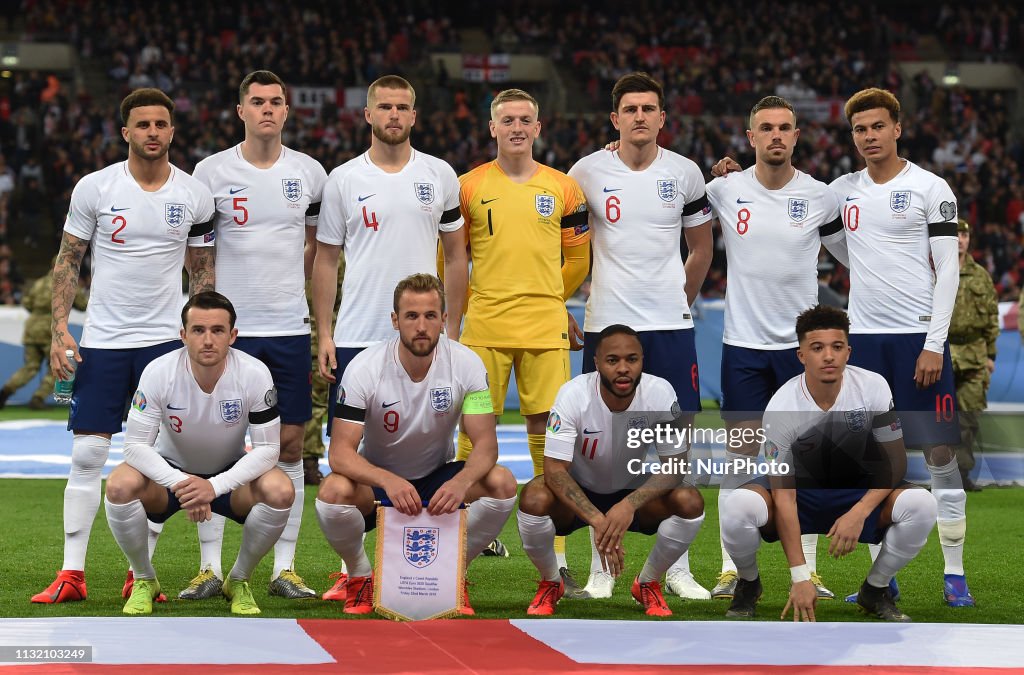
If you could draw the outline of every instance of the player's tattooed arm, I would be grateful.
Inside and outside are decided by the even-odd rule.
[[[51,299],[52,320],[51,325],[51,342],[50,359],[52,372],[62,379],[65,372],[70,371],[70,365],[65,353],[67,349],[78,353],[76,341],[68,329],[69,314],[77,293],[81,264],[89,242],[64,231],[60,247],[53,269],[53,287]]]
[[[570,463],[545,457],[544,462],[544,477],[546,486],[551,490],[558,499],[570,507],[585,522],[590,523],[602,514],[587,497],[578,484],[572,477],[567,470]]]
[[[199,292],[215,290],[215,247],[191,247],[187,249],[189,277],[189,297],[193,296]]]

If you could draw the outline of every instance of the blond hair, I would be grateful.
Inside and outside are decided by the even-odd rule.
[[[535,98],[526,91],[519,89],[506,89],[497,94],[491,103],[490,108],[491,119],[496,121],[497,117],[497,109],[499,105],[509,102],[516,101],[527,101],[532,104],[538,117],[539,117],[539,104]]]

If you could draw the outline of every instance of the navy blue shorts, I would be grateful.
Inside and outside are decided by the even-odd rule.
[[[135,394],[142,372],[151,361],[184,345],[177,339],[146,347],[119,349],[93,348],[80,347],[82,360],[77,369],[69,413],[68,430],[97,432],[114,434],[122,431],[122,425],[130,399]]]
[[[310,365],[311,339],[309,335],[254,337],[238,337],[233,347],[263,362],[269,368],[277,392],[278,400],[277,404],[282,424],[303,424],[312,418],[312,374]]]
[[[681,410],[688,412],[701,412],[698,368],[695,341],[695,334],[693,329],[679,329],[675,330],[639,331],[639,337],[644,354],[644,363],[643,372],[660,377],[668,381],[674,388]],[[594,360],[599,333],[584,333],[583,373],[595,372],[596,368]]]
[[[905,444],[912,449],[927,445],[955,445],[960,443],[960,439],[954,378],[948,342],[944,347],[942,372],[939,381],[926,389],[918,389],[914,381],[916,362],[924,346],[926,334],[922,333],[906,334],[850,334],[850,343],[852,348],[849,364],[877,372],[884,377],[892,389],[894,405],[902,425]]]
[[[210,505],[213,512],[231,519],[240,524],[244,524],[245,519],[234,512],[230,504],[231,492],[215,497]],[[147,519],[155,523],[163,523],[183,508],[172,490],[167,489],[168,502],[166,510],[161,513],[147,513]],[[220,472],[213,474],[191,474],[208,479],[231,468],[234,462]]]
[[[440,487],[460,472],[465,465],[465,461],[453,461],[442,465],[427,475],[417,479],[409,480],[424,503],[429,502]],[[365,516],[365,531],[369,532],[376,528],[376,508],[371,513]],[[380,501],[387,499],[386,491],[382,488],[372,487],[375,500]]]
[[[353,359],[366,348],[362,347],[355,348],[349,347],[340,347],[336,349],[336,360],[337,366],[333,373],[337,381],[329,385],[329,396],[327,410],[327,435],[330,436],[332,430],[334,415],[334,410],[337,399],[337,391],[346,368]]]
[[[840,489],[830,488],[828,489],[798,489],[796,495],[798,517],[802,534],[827,534],[835,522],[852,508],[866,493],[868,489],[856,488],[848,488]],[[872,511],[865,520],[863,529],[858,540],[862,543],[880,543],[885,533],[885,528],[879,528],[878,523],[884,502]],[[774,542],[779,540],[776,528],[772,527],[768,533],[762,532],[762,538],[768,542]],[[753,482],[771,491],[767,478],[761,476]]]
[[[603,513],[607,513],[614,505],[620,502],[635,490],[628,489],[606,494],[591,491],[585,487],[580,486],[581,490],[596,508]],[[567,527],[556,527],[556,536],[566,536],[589,525],[575,514]],[[627,531],[637,532],[647,535],[657,534],[658,523],[651,527],[642,527],[639,521],[639,516],[634,513],[634,517]]]
[[[797,348],[778,350],[755,349],[723,344],[721,368],[722,406],[721,418],[729,420],[759,419],[773,395],[784,383],[803,372],[803,367],[796,354]]]

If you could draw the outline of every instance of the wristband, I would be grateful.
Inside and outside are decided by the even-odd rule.
[[[790,567],[791,577],[792,582],[795,583],[806,581],[810,581],[811,575],[809,568],[806,564]]]

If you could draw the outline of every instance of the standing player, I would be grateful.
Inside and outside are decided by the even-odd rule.
[[[286,529],[276,544],[270,594],[293,599],[311,598],[317,595],[294,570],[295,549],[304,506],[304,478],[302,455],[304,424],[312,415],[311,385],[309,376],[310,328],[303,283],[311,271],[315,248],[315,234],[326,172],[316,160],[282,145],[282,131],[289,112],[284,81],[270,71],[260,70],[248,74],[240,83],[237,113],[245,128],[245,139],[239,144],[199,162],[193,176],[211,189],[217,206],[216,229],[220,256],[217,261],[217,289],[233,301],[238,313],[239,337],[234,347],[264,362],[272,373],[279,396],[278,406],[281,416],[281,442],[279,466],[292,481],[296,495]],[[200,526],[201,571],[180,597],[197,600],[219,593],[221,574],[221,548],[224,520],[219,517]]]
[[[657,137],[665,122],[663,86],[644,72],[634,72],[621,77],[613,87],[611,121],[620,134],[617,151],[600,150],[577,162],[568,174],[578,181],[585,194],[592,227],[594,257],[592,283],[584,324],[583,373],[594,372],[597,334],[614,323],[628,324],[638,332],[645,356],[646,371],[670,381],[683,410],[691,414],[701,410],[693,322],[690,310],[710,266],[712,255],[711,217],[702,172],[693,161],[657,145]],[[668,590],[687,599],[709,599],[710,593],[696,582],[690,571],[688,557],[682,557],[666,576]],[[593,550],[590,579],[585,590],[593,597],[611,597],[612,581]],[[679,256],[682,233],[689,253],[684,263]]]
[[[895,606],[889,585],[894,575],[912,560],[923,547],[936,520],[936,502],[930,494],[905,482],[906,458],[899,420],[891,409],[891,394],[886,380],[874,372],[846,365],[851,352],[848,342],[849,320],[843,311],[819,305],[802,313],[795,322],[800,346],[797,353],[805,371],[779,387],[765,410],[765,456],[787,472],[749,482],[739,489],[730,490],[722,509],[722,541],[738,568],[740,577],[727,617],[752,618],[762,591],[756,559],[762,536],[769,541],[780,540],[790,568],[792,584],[782,618],[792,606],[795,620],[815,620],[814,609],[819,596],[799,542],[801,532],[817,532],[830,537],[829,554],[841,558],[854,550],[858,541],[882,542],[880,552],[860,589],[858,602],[865,611],[887,621],[905,622],[911,620]]]
[[[883,375],[892,387],[896,409],[902,418],[907,447],[923,449],[938,506],[938,531],[945,562],[944,595],[950,607],[974,606],[963,569],[963,547],[966,530],[966,498],[953,449],[959,442],[955,385],[947,338],[947,334],[956,297],[959,277],[956,198],[944,180],[897,155],[897,142],[901,134],[899,101],[888,91],[872,87],[853,94],[844,107],[855,145],[867,168],[837,179],[830,185],[842,205],[850,260],[851,282],[850,306],[852,363]]]
[[[502,529],[516,502],[516,480],[509,470],[496,464],[498,453],[495,422],[484,366],[472,351],[441,334],[447,318],[441,281],[429,274],[414,274],[400,281],[393,292],[392,326],[400,335],[363,351],[350,362],[342,378],[329,453],[331,472],[323,481],[316,504],[318,519],[328,541],[346,563],[349,573],[344,613],[359,614],[372,612],[373,586],[370,563],[363,546],[363,533],[375,526],[374,501],[387,497],[402,514],[419,514],[425,501],[430,514],[452,513],[464,502],[470,502],[467,523],[467,561],[472,561]],[[457,423],[476,444],[476,450],[467,461],[450,461],[454,451],[452,437]],[[474,614],[466,594],[465,614]]]
[[[818,303],[817,262],[822,243],[843,263],[847,262],[839,204],[828,186],[797,170],[792,164],[792,155],[800,135],[793,106],[783,98],[769,95],[753,106],[749,118],[748,141],[755,151],[755,166],[714,180],[708,184],[708,194],[726,246],[728,277],[721,369],[722,415],[732,438],[740,438],[744,429],[761,429],[761,415],[775,391],[803,369],[797,356],[796,316]],[[803,535],[803,551],[820,599],[832,599],[835,595],[825,587],[816,570],[817,534]],[[723,546],[723,567],[712,597],[731,599],[738,575]],[[726,448],[727,462],[759,454],[758,444]],[[719,494],[720,509],[733,485],[725,484]]]
[[[640,334],[623,324],[610,324],[594,337],[596,371],[578,376],[561,387],[548,419],[543,476],[537,476],[522,490],[518,522],[524,549],[542,576],[537,592],[526,612],[531,615],[552,615],[565,589],[553,550],[555,533],[565,535],[589,524],[593,529],[604,571],[614,578],[624,569],[623,536],[627,530],[658,535],[643,568],[632,583],[631,594],[650,616],[668,616],[672,614],[663,597],[659,581],[671,564],[683,555],[699,531],[704,518],[702,497],[695,488],[680,486],[682,472],[670,470],[647,477],[637,471],[647,455],[648,445],[632,440],[630,433],[686,422],[672,384],[661,378],[643,374],[644,354]],[[659,443],[656,449],[664,467],[686,466],[685,451],[672,443]]]
[[[481,357],[487,369],[496,416],[502,414],[510,373],[514,370],[535,476],[543,472],[544,428],[548,412],[560,386],[569,380],[570,321],[564,304],[584,280],[589,264],[589,230],[585,199],[576,180],[533,159],[532,147],[541,130],[538,102],[524,90],[511,89],[500,92],[491,103],[490,135],[497,141],[497,158],[460,177],[460,203],[466,222],[473,266],[470,281],[471,292],[461,340]],[[465,461],[473,448],[467,436],[460,432],[458,458]],[[559,547],[560,565],[567,575],[563,539]]]
[[[154,358],[178,348],[179,311],[181,306],[181,268],[186,262],[190,273],[190,293],[214,289],[213,202],[209,189],[169,163],[167,153],[173,138],[173,102],[162,91],[147,88],[134,91],[121,102],[122,136],[129,146],[128,159],[86,176],[75,186],[53,275],[51,369],[62,380],[73,370],[65,352],[71,350],[78,365],[67,428],[74,432],[71,469],[64,495],[64,560],[62,570],[47,589],[31,598],[33,602],[52,603],[86,599],[84,565],[90,532],[100,500],[101,470],[108,458],[111,435],[121,431],[123,412],[145,366]],[[82,259],[88,246],[92,246],[93,278],[80,351],[68,328],[68,315],[76,292]]]
[[[134,586],[122,612],[133,615],[152,613],[152,602],[161,592],[151,561],[147,541],[147,519],[162,523],[179,510],[186,509],[192,522],[206,522],[213,511],[244,525],[239,555],[222,589],[235,614],[260,614],[247,582],[254,568],[279,538],[286,525],[294,492],[288,477],[276,467],[280,446],[280,423],[273,380],[267,367],[255,358],[230,348],[237,336],[235,311],[228,299],[213,291],[195,295],[183,308],[181,338],[186,346],[152,361],[141,376],[129,415],[125,437],[125,462],[112,471],[106,486],[106,514],[112,533],[135,570]],[[252,450],[246,452],[246,431],[252,439]]]
[[[458,179],[453,169],[442,160],[415,150],[408,139],[416,120],[415,91],[405,79],[391,75],[376,80],[368,89],[364,116],[372,131],[370,150],[332,171],[325,187],[313,275],[313,302],[318,334],[320,375],[332,383],[328,409],[328,431],[331,427],[337,384],[351,359],[365,348],[393,337],[393,328],[387,320],[394,286],[407,275],[435,271],[438,236],[445,254],[446,303],[451,312],[446,331],[451,339],[457,339],[466,290],[467,264],[459,205]],[[346,264],[341,303],[336,321],[332,321],[337,288],[338,260],[344,248]],[[325,599],[344,600],[344,576],[324,595]]]

